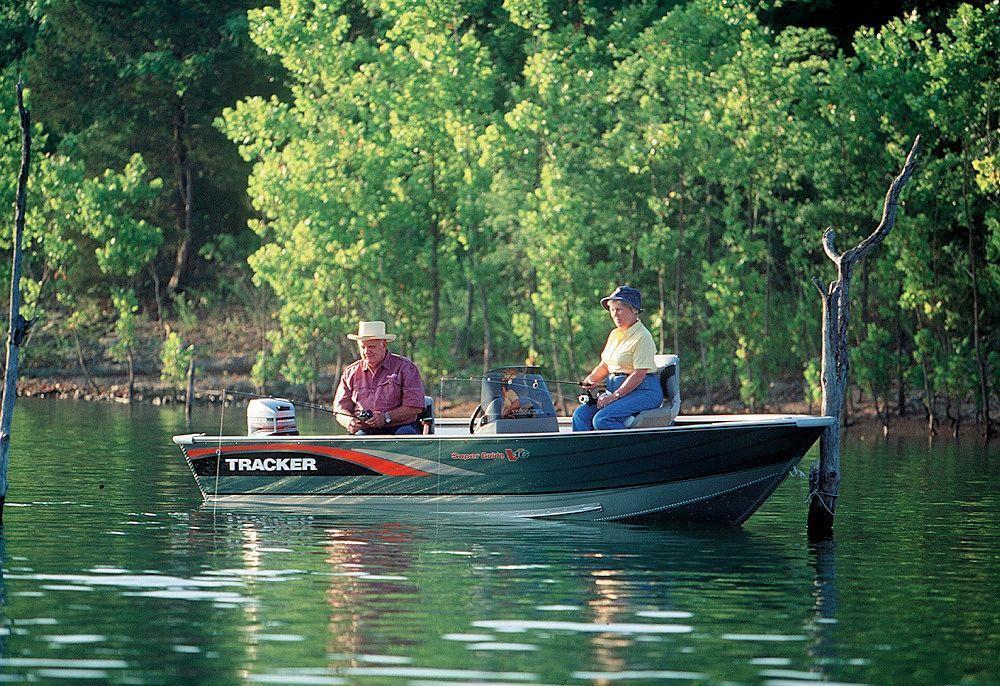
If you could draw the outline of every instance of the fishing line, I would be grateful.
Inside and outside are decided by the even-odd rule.
[[[482,376],[480,377],[441,377],[442,396],[444,381],[454,382],[459,381],[464,382],[487,381],[508,386],[514,386],[538,390],[540,381],[561,385],[570,385],[585,388],[580,381],[550,380],[546,379],[529,381],[522,379],[507,379]],[[546,389],[550,395],[570,404],[581,404],[580,395],[569,396],[555,389]],[[595,390],[602,390],[606,385],[598,383],[588,388]]]
[[[541,379],[529,381],[522,379],[506,379],[487,376],[481,376],[477,377],[441,377],[441,382],[447,381],[451,382],[458,381],[468,382],[477,381],[486,381],[508,385],[521,385],[529,387],[536,388],[539,382],[543,382],[547,384],[557,384],[564,385],[583,386],[582,382],[578,380],[574,381],[553,379]]]
[[[273,395],[268,395],[238,391],[228,391],[229,394],[259,399],[269,399],[284,400],[295,406],[305,407],[333,414],[347,414],[340,411],[325,406],[289,398],[284,396],[276,397]]]
[[[224,429],[225,402],[226,390],[222,389],[222,406],[220,416],[220,424],[217,450],[216,451],[216,463],[215,486],[213,500],[213,531],[216,524],[216,514],[220,473],[221,459],[222,438]]]
[[[331,408],[324,406],[288,398],[284,396],[278,397],[272,395],[268,395],[238,391],[222,391],[231,395],[238,395],[251,398],[282,400],[287,402],[294,406],[300,407],[304,407],[321,411],[331,414],[355,418],[359,418],[357,414],[353,414]],[[213,389],[209,389],[209,392],[219,392]],[[223,396],[223,406],[225,402],[225,398]]]

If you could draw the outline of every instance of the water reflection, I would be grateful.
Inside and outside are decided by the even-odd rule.
[[[814,591],[815,607],[813,619],[810,626],[811,640],[809,646],[809,653],[816,667],[808,673],[813,676],[806,678],[828,678],[826,667],[834,661],[836,648],[834,633],[834,628],[837,622],[838,606],[838,595],[836,571],[836,541],[810,544],[811,562],[815,574]],[[770,676],[775,676],[771,671]]]
[[[995,457],[969,448],[908,448],[906,444],[849,445],[836,546],[806,546],[801,484],[790,482],[741,530],[466,519],[441,515],[228,511],[203,507],[190,475],[168,438],[183,428],[183,411],[27,402],[17,419],[12,484],[0,554],[0,680],[89,680],[124,683],[573,684],[674,683],[802,684],[818,680],[846,683],[999,683],[1000,675],[989,655],[1000,652],[997,598],[1000,495],[995,477]],[[228,412],[222,422],[240,431],[239,413]]]
[[[654,667],[663,651],[689,657],[706,638],[701,620],[711,620],[713,597],[745,594],[748,612],[773,589],[775,579],[794,577],[803,553],[770,538],[740,530],[681,530],[544,522],[491,522],[474,526],[443,516],[424,521],[415,516],[389,522],[363,517],[215,513],[206,508],[191,513],[189,530],[213,533],[190,540],[212,550],[241,547],[246,571],[270,568],[276,558],[317,556],[323,564],[307,566],[298,584],[322,577],[328,673],[358,677],[404,673],[400,668],[371,667],[371,662],[404,662],[424,670],[432,667],[419,661],[430,643],[447,645],[449,667],[492,663],[498,668],[512,661],[530,664],[529,655],[545,655],[544,663],[566,666],[559,676],[603,683],[631,673],[632,678],[703,678],[694,670],[635,670],[635,656],[643,653]],[[255,603],[245,609],[247,626],[267,625],[274,594],[284,596],[288,587],[263,585],[254,589]],[[246,656],[247,664],[257,664],[261,656],[251,649]],[[809,619],[803,615],[794,625],[799,628]]]

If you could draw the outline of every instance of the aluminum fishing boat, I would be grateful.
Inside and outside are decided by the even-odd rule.
[[[786,477],[833,419],[802,415],[679,415],[678,360],[668,355],[658,373],[666,395],[663,407],[639,415],[630,429],[573,434],[567,418],[558,418],[546,382],[534,367],[497,369],[484,376],[482,400],[472,420],[434,419],[431,403],[424,419],[426,433],[412,436],[282,435],[294,432],[294,411],[290,402],[277,399],[267,401],[263,418],[259,411],[248,416],[250,436],[217,436],[194,434],[175,436],[206,501],[221,507],[268,506],[320,508],[325,510],[390,509],[478,516],[643,521],[673,519],[739,525],[753,514]]]

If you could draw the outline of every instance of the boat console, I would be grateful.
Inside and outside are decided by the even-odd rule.
[[[491,370],[482,379],[481,402],[470,422],[470,433],[482,435],[559,432],[559,425],[553,401],[544,379],[537,367],[522,366],[518,367],[507,367]]]

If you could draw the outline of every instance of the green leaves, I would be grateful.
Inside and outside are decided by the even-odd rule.
[[[773,377],[807,375],[810,394],[818,387],[818,306],[809,279],[829,268],[820,246],[821,229],[835,225],[845,245],[869,232],[878,221],[884,191],[914,133],[923,132],[929,148],[924,170],[904,199],[904,223],[862,270],[859,380],[882,389],[914,346],[908,330],[930,324],[943,347],[958,351],[969,278],[962,263],[967,232],[986,255],[1000,254],[997,232],[995,137],[995,8],[960,8],[943,36],[933,36],[915,14],[857,34],[852,57],[836,53],[833,38],[821,29],[791,27],[777,33],[760,22],[751,5],[694,0],[667,10],[645,4],[612,11],[587,3],[567,8],[533,0],[506,0],[500,13],[479,3],[412,2],[316,3],[289,0],[250,14],[250,36],[259,47],[282,60],[291,78],[288,98],[247,98],[224,112],[217,125],[254,166],[248,193],[261,218],[250,224],[263,243],[249,260],[257,282],[274,290],[280,327],[256,368],[258,379],[280,368],[289,380],[315,380],[339,351],[334,345],[358,318],[387,318],[420,359],[442,371],[476,349],[475,336],[507,358],[526,356],[578,372],[591,364],[609,325],[596,300],[620,282],[643,288],[649,324],[706,386],[727,384],[749,407],[763,404]],[[997,269],[982,259],[977,264],[992,281],[982,287],[994,293]]]
[[[109,354],[118,361],[125,362],[136,346],[136,326],[139,310],[139,304],[133,289],[116,289],[111,295],[113,312],[115,313],[115,328],[116,340],[109,349]]]
[[[135,154],[122,172],[106,171],[102,177],[84,181],[77,192],[78,220],[85,234],[98,242],[95,254],[99,268],[106,274],[133,278],[156,255],[162,242],[162,232],[160,228],[138,217],[155,198],[162,184],[160,179],[146,180],[147,171],[141,156]]]
[[[170,383],[176,388],[181,386],[185,381],[189,364],[194,351],[193,345],[184,346],[183,340],[178,332],[168,330],[166,338],[162,344],[161,353],[161,380]]]

